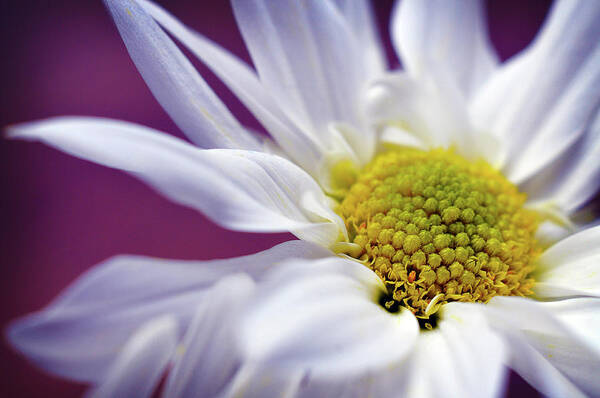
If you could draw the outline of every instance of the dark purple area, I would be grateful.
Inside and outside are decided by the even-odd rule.
[[[257,252],[290,238],[287,234],[268,235],[232,232],[221,229],[196,212],[170,203],[140,182],[119,172],[68,156],[42,145],[0,139],[0,246],[2,274],[0,294],[0,325],[3,329],[8,321],[44,306],[79,275],[100,261],[119,253],[132,253],[171,258],[194,259],[224,258]],[[0,47],[2,54],[0,65],[0,126],[58,115],[85,115],[109,117],[136,122],[179,136],[181,134],[152,96],[130,60],[118,34],[100,0],[26,0],[0,2]],[[491,0],[488,7],[492,40],[504,60],[524,48],[534,35],[546,14],[550,2],[539,0]],[[1,397],[73,397],[81,395],[84,387],[46,375],[32,366],[2,342],[0,349]],[[247,55],[227,0],[207,2],[170,0],[160,2],[186,23],[248,61]],[[257,123],[208,71],[199,64],[200,71],[244,124],[258,129]],[[387,34],[388,19],[392,1],[376,0],[377,14],[390,58],[396,66]],[[509,397],[536,395],[525,382],[512,375]]]

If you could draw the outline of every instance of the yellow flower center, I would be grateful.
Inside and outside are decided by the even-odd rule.
[[[344,175],[346,188],[337,211],[344,220],[352,242],[361,247],[356,257],[374,271],[385,282],[389,293],[383,302],[389,310],[399,305],[408,308],[419,318],[427,319],[443,304],[450,301],[473,302],[486,302],[496,295],[529,295],[534,282],[530,275],[533,268],[533,259],[542,251],[534,238],[538,223],[536,214],[522,207],[527,196],[484,161],[471,162],[447,150],[394,149],[380,154],[359,173],[336,171],[334,177],[338,174]],[[347,175],[356,175],[348,180]]]

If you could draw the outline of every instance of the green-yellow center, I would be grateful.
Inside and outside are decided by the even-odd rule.
[[[396,149],[381,153],[359,173],[334,171],[342,176],[346,186],[337,211],[344,219],[351,241],[361,248],[354,255],[375,272],[387,286],[388,294],[384,304],[388,309],[399,305],[409,309],[419,318],[426,319],[437,311],[441,305],[450,301],[473,302],[486,302],[496,295],[516,295],[523,296],[531,294],[533,260],[542,251],[534,238],[538,223],[536,215],[523,207],[526,196],[497,171],[484,161],[471,162],[449,150]]]

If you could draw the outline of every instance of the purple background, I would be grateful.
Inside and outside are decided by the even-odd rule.
[[[221,229],[196,212],[170,203],[136,180],[120,172],[82,161],[41,145],[0,139],[0,258],[2,270],[0,281],[0,325],[3,329],[8,321],[44,306],[80,274],[102,260],[119,253],[131,253],[171,258],[194,259],[224,258],[257,252],[290,238],[287,234],[267,235],[231,232]],[[133,121],[179,136],[179,131],[154,99],[130,60],[118,34],[100,0],[29,0],[25,1],[3,1],[0,5],[0,77],[0,127],[14,123],[64,114],[101,116]],[[535,34],[548,10],[549,1],[491,0],[488,7],[491,37],[503,60],[524,48]],[[85,387],[43,374],[13,351],[2,341],[0,345],[0,397],[79,396]],[[249,60],[227,0],[209,2],[166,0],[161,2],[186,23],[245,59]],[[203,75],[244,124],[258,128],[257,123],[232,95],[206,69],[194,61]],[[389,41],[387,24],[392,1],[375,0],[380,27],[392,64],[397,66]],[[535,393],[524,381],[512,375],[508,396],[530,396]]]

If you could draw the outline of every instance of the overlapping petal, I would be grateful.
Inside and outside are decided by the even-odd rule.
[[[360,265],[339,260],[323,260],[312,263],[289,263],[274,271],[261,285],[259,294],[243,324],[241,342],[250,360],[264,364],[247,371],[253,376],[244,377],[245,383],[238,382],[254,391],[256,384],[264,383],[265,388],[276,388],[278,396],[284,392],[296,397],[317,397],[404,396],[411,397],[455,395],[469,397],[496,396],[501,388],[505,373],[505,346],[498,336],[488,326],[480,305],[460,304],[445,305],[439,327],[433,332],[419,333],[413,316],[408,313],[392,316],[376,303],[379,280],[373,273]]]
[[[495,397],[500,392],[505,375],[504,367],[506,351],[504,343],[487,325],[487,321],[482,314],[483,308],[478,304],[450,303],[442,308],[438,326],[434,331],[421,333],[414,348],[414,352],[409,361],[409,377],[401,396],[414,397],[445,397],[449,396],[472,397]]]
[[[577,297],[566,300],[560,300],[545,302],[542,305],[570,331],[573,335],[577,336],[596,352],[600,356],[600,335],[598,331],[600,327],[600,299],[587,297]],[[588,383],[592,383],[594,377],[589,377]]]
[[[368,104],[370,116],[378,123],[383,125],[394,124],[403,127],[407,134],[414,136],[427,147],[455,145],[467,141],[465,134],[471,130],[465,112],[455,112],[444,105],[448,102],[444,95],[440,96],[437,87],[418,80],[403,72],[397,72],[386,76],[373,82],[369,90],[369,100]]]
[[[231,259],[204,261],[163,260],[138,256],[119,256],[98,265],[79,279],[46,309],[22,319],[13,324],[9,331],[9,338],[13,345],[41,367],[68,378],[96,382],[102,380],[122,345],[139,326],[154,318],[170,314],[177,320],[180,336],[185,332],[198,306],[207,300],[206,290],[219,280],[233,273],[244,272],[259,281],[266,271],[285,259],[294,258],[314,259],[332,255],[328,251],[316,245],[301,241],[289,241],[257,254]]]
[[[539,258],[536,279],[535,292],[540,298],[551,299],[581,296],[600,297],[600,226],[587,229],[562,240],[545,251]]]
[[[249,398],[292,397],[296,398],[296,394],[304,376],[303,370],[299,369],[291,371],[282,371],[272,366],[261,363],[251,362],[246,362],[236,374],[235,377],[223,392],[222,397],[227,398],[236,398],[240,397]]]
[[[300,261],[282,265],[272,272],[262,285],[259,293],[242,322],[240,340],[245,353],[250,360],[265,362],[278,369],[302,369],[318,375],[331,377],[359,375],[368,370],[381,369],[402,361],[410,351],[418,335],[418,325],[415,317],[409,312],[404,310],[394,315],[387,312],[377,303],[383,291],[382,281],[372,271],[358,263],[340,258],[312,262]]]
[[[368,75],[374,77],[383,73],[386,68],[386,64],[384,51],[373,12],[371,4],[369,0],[334,0],[340,11],[347,21],[353,34],[358,42],[358,46],[363,53],[366,64],[368,68]]]
[[[535,175],[522,185],[522,189],[530,194],[530,200],[556,206],[567,214],[574,213],[587,203],[600,190],[600,112],[597,112],[594,121],[576,143],[557,160],[540,172]]]
[[[159,383],[176,348],[177,336],[177,326],[174,319],[167,317],[162,317],[150,321],[144,325],[128,340],[111,366],[106,376],[99,385],[89,391],[86,397],[91,398],[112,398],[117,397],[140,398],[151,397],[155,388]]]
[[[464,99],[469,98],[494,71],[498,62],[497,57],[488,39],[485,9],[482,1],[474,0],[405,0],[398,2],[392,17],[392,40],[407,72],[418,79],[448,80],[461,94]]]
[[[503,297],[499,296],[492,299],[487,305],[486,312],[492,324],[503,336],[511,350],[509,365],[538,390],[549,397],[562,397],[597,396],[600,392],[600,386],[597,382],[597,370],[600,366],[600,348],[597,337],[589,338],[592,333],[578,333],[574,329],[593,327],[599,323],[599,299],[580,299],[586,303],[579,302],[572,299],[557,302],[539,303],[532,300],[518,297]],[[567,326],[566,322],[576,320],[584,322]],[[594,305],[594,309],[589,311],[588,305]]]
[[[505,161],[505,150],[501,142],[483,129],[472,123],[468,110],[468,104],[473,95],[494,73],[498,64],[497,57],[488,40],[484,4],[476,0],[460,1],[406,0],[397,3],[392,18],[392,38],[397,51],[403,62],[406,73],[396,73],[378,81],[371,87],[369,107],[370,113],[377,121],[400,124],[407,133],[416,137],[427,147],[453,147],[462,155],[470,159],[483,158],[499,168]],[[407,141],[396,134],[395,140]]]
[[[364,53],[360,50],[347,22],[337,7],[330,1],[310,0],[301,3],[293,0],[272,1],[258,0],[233,0],[232,4],[237,21],[262,83],[298,125],[305,130],[314,132],[315,137],[332,151],[341,151],[328,129],[329,123],[344,122],[356,127],[364,127],[360,105],[360,100],[368,74]],[[372,155],[375,143],[373,132],[365,127],[357,131],[347,130],[348,135],[344,137],[354,151],[346,155],[366,163]]]
[[[249,66],[229,52],[203,36],[187,27],[161,7],[152,2],[145,0],[136,0],[152,17],[179,40],[215,73],[232,91],[265,127],[278,143],[295,162],[314,175],[326,151],[318,139],[313,138],[311,132],[299,128],[280,108],[279,104],[260,82],[257,75]]]
[[[586,0],[560,0],[555,3],[548,19],[533,43],[527,49],[505,64],[476,95],[471,107],[472,115],[478,125],[493,132],[509,145],[509,161],[505,171],[511,180],[518,183],[524,182],[555,160],[572,146],[590,126],[600,103],[600,26],[597,22],[600,17],[600,3]]]
[[[174,201],[201,211],[218,224],[230,229],[252,231],[292,231],[303,239],[319,243],[326,247],[334,243],[346,231],[342,221],[331,209],[327,198],[317,183],[304,171],[292,163],[278,156],[259,152],[235,150],[201,150],[175,138],[135,124],[104,119],[90,118],[56,118],[50,120],[15,126],[8,131],[11,137],[32,140],[39,140],[75,156],[129,172],[143,180]]]
[[[505,150],[502,143],[495,137],[481,130],[477,130],[471,122],[465,101],[458,90],[453,86],[452,81],[441,76],[436,79],[418,79],[405,72],[395,72],[373,81],[368,90],[367,109],[372,120],[381,126],[383,131],[379,139],[385,143],[398,143],[415,147],[433,148],[440,147],[451,147],[467,159],[476,159],[483,158],[496,167],[501,167],[505,158]],[[389,126],[399,129],[390,136]]]
[[[243,362],[234,338],[243,306],[253,293],[255,288],[254,282],[247,275],[237,274],[222,279],[213,288],[206,292],[206,297],[198,304],[196,313],[179,347],[178,354],[173,359],[175,364],[169,373],[163,393],[164,398],[176,397],[185,398],[217,396],[230,382]]]
[[[260,143],[243,128],[210,88],[183,54],[140,5],[133,1],[125,0],[104,0],[112,15],[132,59],[146,82],[158,101],[189,138],[199,146],[207,148],[228,148],[260,150]]]

